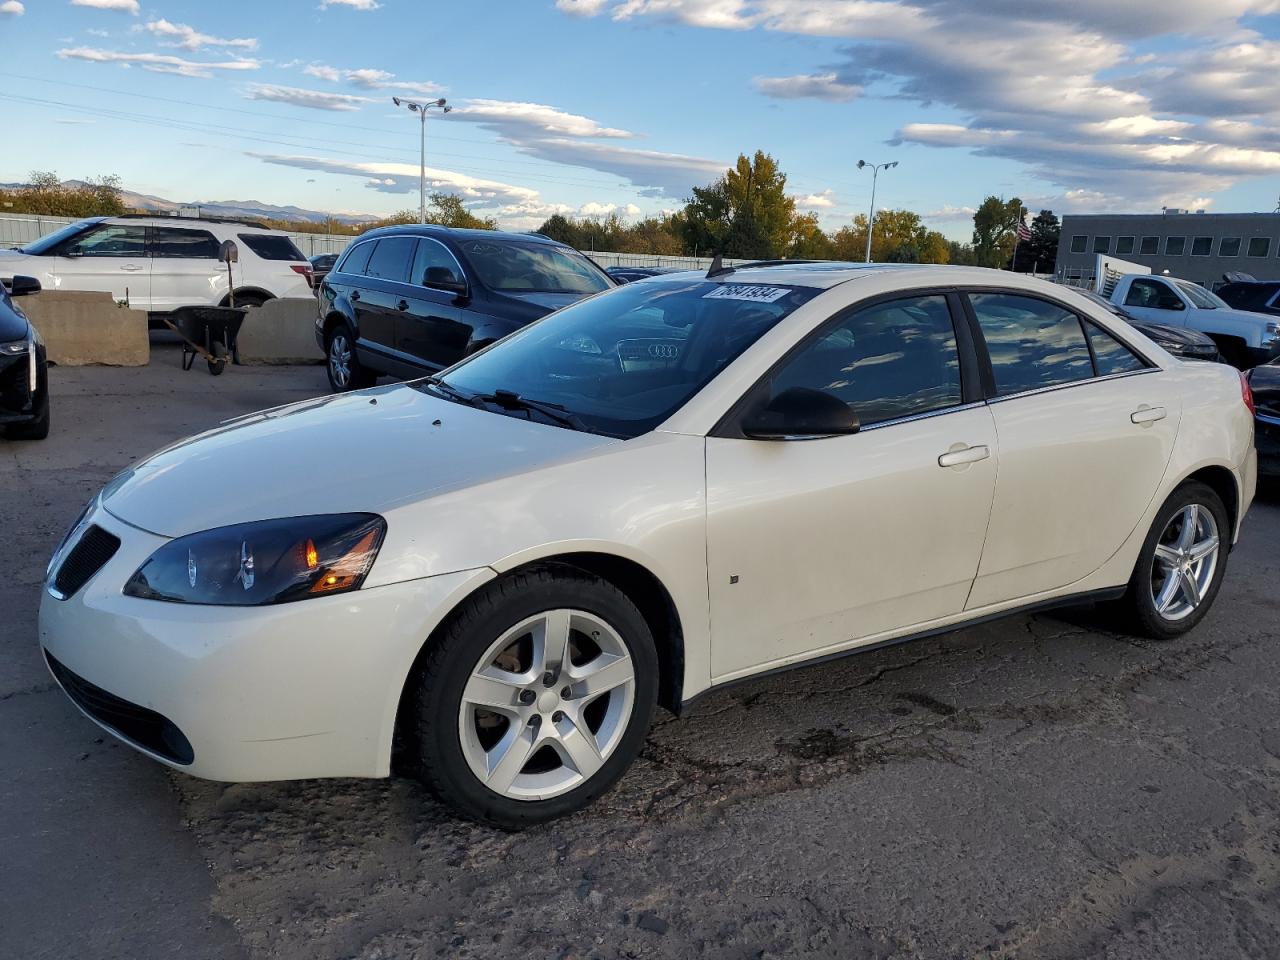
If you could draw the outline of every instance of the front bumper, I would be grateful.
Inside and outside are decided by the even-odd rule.
[[[111,559],[66,601],[44,591],[39,618],[40,642],[54,677],[82,711],[105,729],[161,762],[204,778],[228,781],[255,781],[337,776],[386,776],[389,772],[396,713],[405,679],[420,648],[440,620],[467,593],[494,575],[487,567],[277,606],[245,608],[186,605],[125,597],[121,591],[126,580],[165,539],[136,530],[96,506],[86,519],[119,537],[122,545]]]

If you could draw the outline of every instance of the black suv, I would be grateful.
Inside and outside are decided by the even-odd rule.
[[[541,236],[418,225],[388,227],[370,231],[351,243],[321,284],[315,337],[325,352],[330,383],[336,392],[370,386],[379,374],[410,378],[440,370],[523,326],[577,300],[616,286],[601,268],[574,249]]]

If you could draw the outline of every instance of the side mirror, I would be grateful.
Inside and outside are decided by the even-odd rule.
[[[807,388],[791,388],[775,396],[765,405],[747,415],[742,422],[743,432],[752,439],[777,440],[793,437],[822,437],[854,434],[860,430],[860,422],[852,407],[829,393]]]
[[[35,294],[41,292],[42,286],[39,280],[34,277],[23,275],[15,275],[12,279],[11,283],[7,285],[9,289],[10,296],[21,296]]]
[[[426,287],[452,293],[459,297],[465,297],[468,293],[468,287],[466,282],[458,278],[449,267],[434,266],[427,268],[423,283]]]

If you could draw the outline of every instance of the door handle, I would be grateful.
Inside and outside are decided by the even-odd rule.
[[[987,459],[991,455],[987,445],[975,445],[951,450],[938,457],[938,463],[940,467],[957,467]]]
[[[354,290],[350,293],[349,298],[350,300],[357,301],[361,299],[360,294],[358,290]]]
[[[140,266],[135,264],[124,264],[119,268],[123,271],[132,272],[136,272],[144,268]]]
[[[409,304],[406,300],[402,299],[397,302],[397,310],[402,311],[407,311],[409,308]]]
[[[1161,407],[1150,407],[1144,404],[1142,405],[1130,415],[1131,422],[1138,425],[1147,425],[1163,419],[1167,416],[1167,412],[1165,408]]]

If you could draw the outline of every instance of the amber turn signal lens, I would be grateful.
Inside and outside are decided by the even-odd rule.
[[[308,569],[315,569],[318,564],[318,552],[312,540],[308,538],[305,545],[305,561]]]
[[[309,590],[310,594],[320,594],[348,589],[360,581],[367,571],[376,552],[381,533],[381,529],[372,529],[357,541],[348,552],[327,568]],[[308,560],[312,557],[310,541],[308,543]]]

